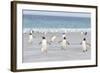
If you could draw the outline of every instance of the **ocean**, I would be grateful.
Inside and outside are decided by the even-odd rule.
[[[23,13],[22,16],[22,25],[23,29],[60,29],[58,28],[63,29],[90,29],[91,27],[91,18],[89,17],[85,17],[77,16],[79,17],[75,16],[68,16],[70,15],[66,16],[68,15],[63,16],[59,15],[61,16],[57,15],[59,16],[55,15],[48,15],[42,14],[44,15],[40,14],[42,15],[38,14],[40,15],[36,14],[37,15],[33,14],[27,14]],[[78,16],[78,13],[77,14]]]

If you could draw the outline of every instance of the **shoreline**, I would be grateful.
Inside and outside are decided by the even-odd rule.
[[[37,32],[65,32],[63,33],[70,32],[90,32],[91,30],[91,28],[85,28],[87,29],[81,28],[82,29],[77,28],[79,29],[75,28],[77,29],[71,28],[66,29],[68,28],[24,28],[22,31],[22,33],[28,33],[32,31]]]

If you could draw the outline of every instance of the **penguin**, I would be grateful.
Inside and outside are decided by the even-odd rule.
[[[32,33],[29,33],[29,38],[28,42],[31,43],[32,43],[33,39],[33,37]]]
[[[56,36],[54,36],[51,38],[51,42],[54,42],[56,38]]]
[[[65,50],[69,44],[69,43],[66,39],[66,37],[63,37],[63,40],[59,42],[61,42],[61,48]]]
[[[85,32],[84,34],[86,37],[87,33],[87,32]]]
[[[34,32],[34,30],[31,30],[32,35]]]
[[[82,42],[83,53],[84,52],[88,51],[87,50],[87,47],[86,38],[84,38]]]
[[[87,35],[87,32],[81,32],[82,35],[85,36]]]
[[[46,53],[47,53],[47,41],[45,37],[42,37],[42,41],[40,42],[41,44],[41,52]]]

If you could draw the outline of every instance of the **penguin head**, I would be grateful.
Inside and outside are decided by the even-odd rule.
[[[66,39],[66,37],[63,38]]]
[[[44,37],[42,37],[42,39],[47,39]]]
[[[32,35],[32,33],[29,33],[29,35]]]
[[[86,38],[82,39],[85,41],[86,41]]]

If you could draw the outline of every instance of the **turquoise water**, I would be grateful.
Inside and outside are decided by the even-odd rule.
[[[33,14],[24,14],[23,12],[23,21],[22,19],[23,24],[23,28],[90,28],[91,26],[91,21],[90,17],[83,17],[79,16],[81,17],[70,16],[72,17],[68,16],[61,16],[57,15],[59,16],[55,15],[57,16],[51,15],[53,16],[47,15],[42,15],[38,14],[40,15],[36,14],[37,15]]]

